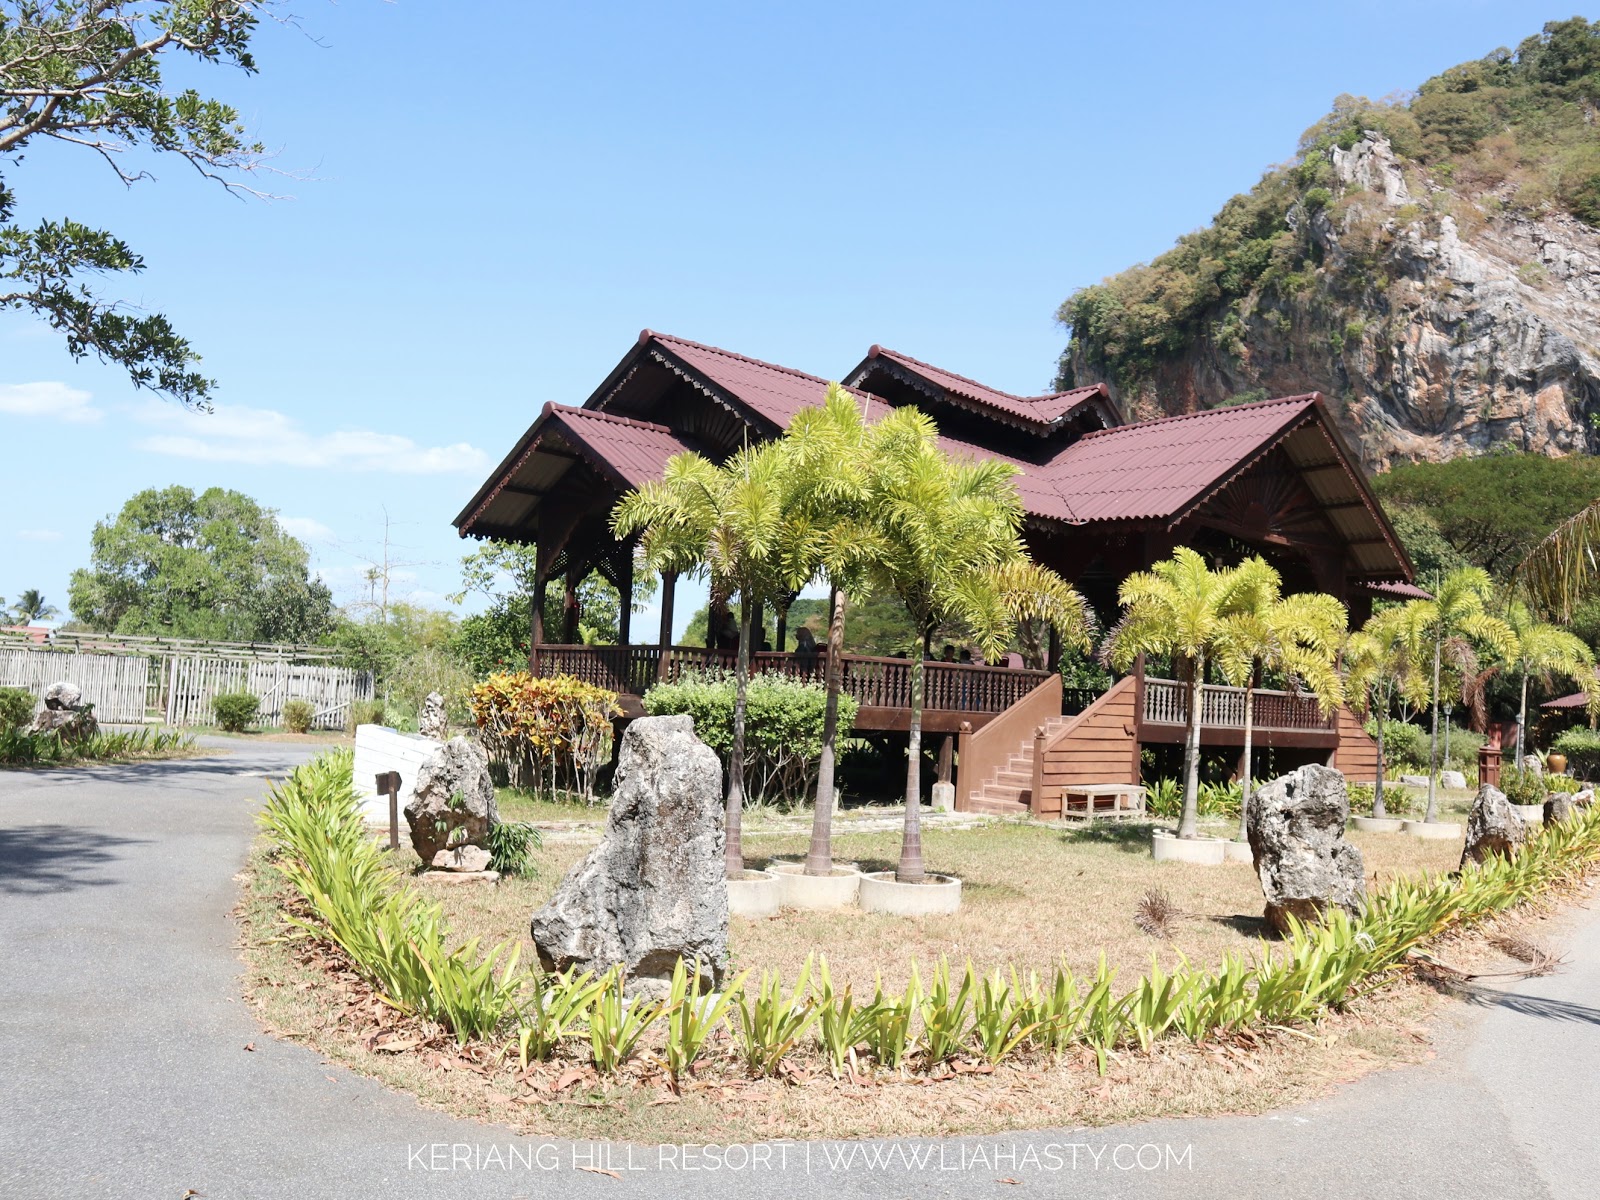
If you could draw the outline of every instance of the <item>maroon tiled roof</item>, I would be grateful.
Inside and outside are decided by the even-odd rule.
[[[647,330],[641,335],[641,341],[657,343],[665,352],[719,387],[782,430],[801,409],[822,404],[825,399],[828,381],[799,371],[687,340]]]
[[[660,477],[669,458],[692,448],[664,425],[626,418],[602,412],[547,403],[544,412],[551,421],[558,423],[600,463],[608,465],[632,487]]]
[[[1315,393],[1152,420],[1087,434],[1042,469],[1072,521],[1170,520],[1199,501],[1237,470],[1248,464],[1317,403]]]
[[[1107,396],[1104,386],[1096,385],[1063,392],[1024,397],[1007,393],[893,350],[875,344],[869,352],[868,361],[882,358],[898,365],[908,372],[950,395],[1027,421],[1048,424],[1068,414],[1083,404]]]

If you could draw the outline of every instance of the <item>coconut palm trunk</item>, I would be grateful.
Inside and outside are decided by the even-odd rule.
[[[1246,841],[1248,836],[1248,806],[1251,794],[1252,780],[1252,749],[1254,680],[1245,686],[1244,696],[1243,765],[1241,791],[1241,811],[1238,840]]]
[[[1515,746],[1516,760],[1519,769],[1522,761],[1526,720],[1528,679],[1526,667],[1521,673],[1519,714]]]
[[[1189,689],[1184,761],[1184,787],[1183,806],[1178,833],[1179,838],[1190,839],[1197,837],[1200,742],[1203,697],[1204,659],[1197,656],[1188,659]]]
[[[825,707],[811,840],[805,866],[807,875],[823,876],[832,873],[831,824],[835,793],[835,765],[839,695],[842,684],[842,654],[846,597],[844,592],[836,587],[831,592],[830,615],[825,672]]]
[[[1427,806],[1424,819],[1425,823],[1433,822],[1436,815],[1437,793],[1439,696],[1441,671],[1442,636],[1436,633],[1433,662],[1431,726],[1430,737],[1430,765]]]
[[[752,621],[755,606],[752,596],[747,592],[741,595],[740,627],[735,672],[735,697],[728,786],[725,810],[725,868],[730,877],[743,871],[742,838],[742,806],[744,795],[745,743]]]
[[[901,854],[896,874],[897,882],[918,883],[924,879],[924,871],[920,827],[921,731],[924,689],[924,658],[918,653],[910,667],[911,686],[906,801]]]
[[[1384,755],[1384,737],[1388,703],[1386,696],[1378,713],[1376,742],[1377,752],[1376,779],[1373,804],[1373,817],[1383,819],[1386,815],[1383,793],[1385,760]]]

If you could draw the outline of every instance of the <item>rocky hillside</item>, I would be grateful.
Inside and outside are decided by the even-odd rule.
[[[1269,172],[1251,192],[1232,199],[1209,228],[1187,236],[1171,252],[1074,295],[1061,309],[1073,337],[1060,365],[1062,386],[1105,380],[1132,415],[1151,416],[1310,390],[1325,393],[1349,440],[1373,470],[1407,460],[1438,460],[1505,447],[1554,454],[1600,449],[1600,109],[1600,28],[1576,19],[1553,25],[1518,48],[1446,71],[1404,104],[1378,104],[1347,97],[1303,139],[1296,162]]]

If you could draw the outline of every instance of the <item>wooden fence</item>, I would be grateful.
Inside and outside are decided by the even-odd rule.
[[[213,723],[212,698],[221,693],[247,691],[262,699],[256,725],[282,727],[284,705],[295,698],[309,701],[314,707],[313,728],[334,729],[345,727],[351,703],[373,698],[372,673],[342,667],[300,664],[279,660],[243,660],[194,655],[168,658],[165,694],[165,723],[175,727]]]
[[[58,681],[69,681],[78,687],[86,701],[93,704],[96,717],[101,723],[140,724],[147,720],[148,661],[143,657],[100,655],[7,647],[0,649],[0,685],[25,688],[41,699],[47,687]]]

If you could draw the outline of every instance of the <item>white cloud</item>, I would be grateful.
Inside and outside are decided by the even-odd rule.
[[[0,414],[50,418],[77,424],[93,423],[101,419],[102,411],[91,406],[91,394],[56,380],[16,384],[0,384]]]
[[[16,530],[16,536],[22,540],[37,542],[52,542],[61,540],[63,535],[60,531],[39,529],[35,530]]]
[[[489,459],[483,451],[466,443],[424,448],[405,435],[358,430],[314,434],[304,430],[294,418],[274,410],[218,405],[213,415],[195,413],[173,405],[154,402],[134,412],[141,424],[174,430],[139,439],[135,447],[149,452],[203,461],[355,471],[381,471],[397,474],[475,473],[486,469]]]
[[[332,539],[334,533],[330,528],[313,518],[280,516],[276,519],[285,532],[298,539],[316,541]]]

